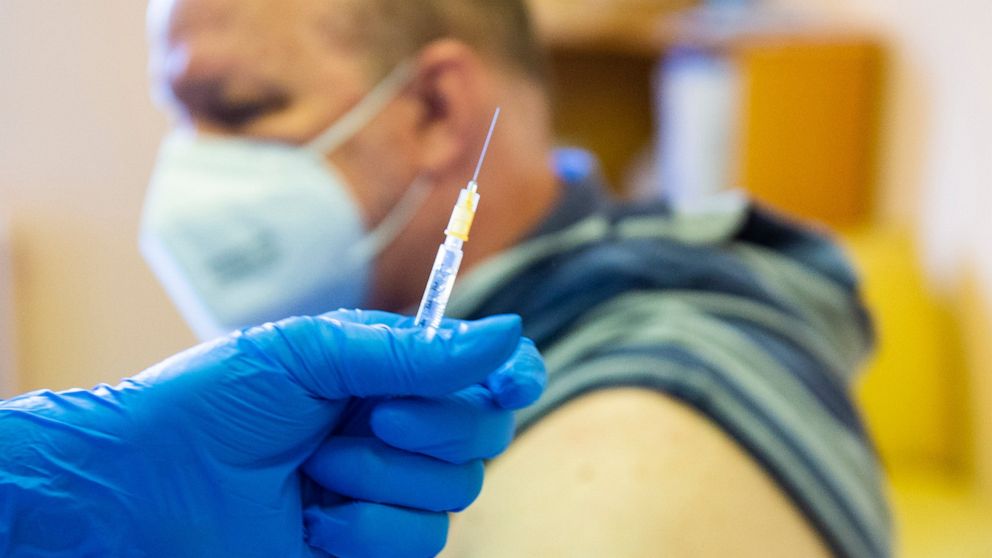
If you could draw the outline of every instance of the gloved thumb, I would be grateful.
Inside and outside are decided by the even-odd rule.
[[[246,331],[240,341],[255,344],[268,358],[278,360],[294,379],[315,397],[330,399],[383,396],[439,396],[482,382],[512,356],[520,341],[521,325],[519,316],[503,315],[476,321],[455,321],[429,339],[422,328],[395,328],[384,325],[352,322],[348,312],[336,312],[321,316],[293,318]]]

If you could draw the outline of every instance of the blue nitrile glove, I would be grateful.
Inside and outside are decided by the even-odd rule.
[[[441,509],[456,508],[470,501],[477,489],[471,458],[505,433],[494,409],[476,405],[456,419],[475,423],[477,430],[462,442],[386,427],[390,415],[430,427],[443,412],[446,395],[485,382],[493,400],[502,400],[495,385],[519,372],[524,391],[543,375],[528,349],[520,349],[522,364],[503,365],[520,346],[518,318],[500,317],[472,323],[450,322],[431,343],[417,330],[368,325],[369,315],[341,311],[318,318],[297,318],[251,330],[189,350],[113,388],[103,385],[89,391],[36,392],[0,404],[0,556],[30,557],[145,556],[250,556],[311,557],[327,555],[306,543],[306,531],[318,547],[330,540],[352,555],[377,555],[381,538],[393,539],[400,556],[430,555],[447,528]],[[351,422],[351,413],[364,407],[360,398],[381,398],[405,396],[372,409],[371,424],[389,444],[383,470],[370,467],[361,482],[388,488],[388,481],[374,478],[402,471],[438,488],[431,501],[423,494],[376,493],[359,503],[365,488],[350,491],[328,472],[333,463],[318,463],[324,457],[337,455],[328,433]],[[421,466],[431,448],[422,448],[422,455],[392,451],[425,443],[450,449],[462,477],[451,483],[438,482],[436,464]],[[310,457],[307,476],[299,469]]]
[[[546,378],[542,359],[531,341],[523,338],[514,356],[499,370],[488,377],[485,385],[474,385],[456,393],[434,398],[369,398],[356,403],[344,424],[325,442],[304,467],[317,495],[306,499],[312,503],[305,513],[311,543],[336,556],[405,556],[430,555],[440,550],[445,540],[441,529],[420,529],[424,537],[382,537],[383,525],[393,520],[396,511],[376,505],[385,504],[437,512],[456,511],[468,506],[482,488],[482,459],[494,457],[506,448],[513,436],[513,419],[511,411],[533,403],[542,393]],[[355,318],[398,328],[412,327],[412,319],[378,312],[365,312]],[[411,526],[420,521],[432,521],[442,527],[447,525],[446,514],[420,514],[409,517]],[[421,546],[415,550],[411,545],[415,542]]]

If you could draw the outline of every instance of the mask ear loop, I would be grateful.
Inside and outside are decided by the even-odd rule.
[[[343,116],[307,145],[308,149],[321,155],[331,153],[369,124],[401,90],[412,79],[414,72],[414,65],[412,61],[405,61],[397,66],[360,101]],[[429,190],[427,182],[423,177],[418,177],[411,185],[383,220],[368,234],[348,251],[347,256],[352,263],[371,260],[399,235],[425,201]]]
[[[395,98],[403,87],[413,76],[414,66],[412,62],[407,61],[400,64],[395,68],[360,101],[343,116],[308,144],[307,148],[323,155],[331,153],[369,124],[373,118],[380,114],[387,104]]]
[[[349,257],[354,261],[367,261],[375,257],[398,237],[427,199],[430,188],[429,182],[425,177],[420,176],[414,180],[384,219],[360,241],[349,250]]]

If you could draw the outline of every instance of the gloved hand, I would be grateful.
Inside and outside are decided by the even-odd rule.
[[[479,491],[479,458],[499,451],[508,443],[508,409],[534,400],[543,385],[543,368],[529,344],[520,342],[518,318],[500,317],[472,323],[450,322],[431,343],[419,331],[370,323],[403,324],[396,316],[342,311],[317,318],[297,318],[251,330],[189,350],[113,388],[29,394],[0,404],[0,556],[36,557],[91,556],[263,556],[297,557],[369,555],[418,556],[437,552],[446,532],[445,510],[466,506]],[[340,439],[329,433],[365,432]],[[345,470],[360,463],[362,471]]]
[[[542,359],[531,341],[524,338],[513,356],[501,369],[487,377],[485,386],[476,384],[456,393],[435,398],[369,398],[354,402],[346,419],[304,466],[309,478],[316,481],[304,500],[310,503],[305,515],[311,543],[337,556],[420,556],[436,554],[445,542],[447,514],[406,513],[407,522],[397,521],[396,510],[366,503],[381,503],[436,512],[463,510],[478,495],[482,481],[482,459],[496,457],[511,442],[514,425],[511,411],[535,402],[543,390],[546,378]],[[380,312],[364,312],[359,319],[400,329],[413,327],[413,319]],[[457,322],[445,322],[444,327],[454,327]],[[422,527],[429,520],[436,528]]]

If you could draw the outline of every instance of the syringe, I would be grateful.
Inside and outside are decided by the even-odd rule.
[[[415,326],[426,328],[429,337],[433,337],[441,323],[449,300],[463,255],[462,246],[469,238],[469,232],[473,223],[480,199],[477,180],[501,111],[497,108],[489,130],[473,177],[461,192],[452,212],[448,225],[445,231],[446,238],[439,248],[426,289],[415,320]]]

